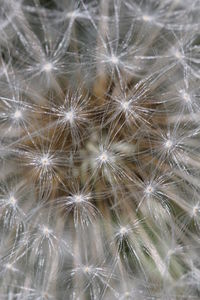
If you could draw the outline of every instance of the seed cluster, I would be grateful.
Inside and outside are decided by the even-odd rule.
[[[200,157],[199,153],[200,141],[200,0],[26,0],[0,0],[0,299],[4,300],[84,300],[167,299],[200,299],[199,233],[200,227]]]

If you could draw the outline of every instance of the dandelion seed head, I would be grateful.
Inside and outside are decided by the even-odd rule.
[[[51,165],[51,158],[47,155],[43,155],[40,159],[40,164],[45,167],[46,165],[46,167]]]
[[[70,196],[66,198],[71,201],[69,202],[71,203],[78,204],[82,203],[84,205],[88,205],[90,200],[91,200],[91,196],[90,194],[86,194],[78,192],[79,193],[73,194]]]
[[[191,102],[191,97],[186,91],[182,90],[179,92],[181,93],[181,97],[182,97],[184,101],[188,103]]]
[[[85,197],[83,195],[79,194],[78,195],[74,195],[73,198],[74,202],[76,203],[80,203],[84,201],[85,201]]]
[[[102,150],[99,154],[95,160],[95,164],[96,162],[100,167],[102,166],[106,168],[109,168],[109,166],[112,166],[114,170],[116,159],[112,152],[106,150]]]
[[[13,118],[14,120],[18,120],[22,118],[22,111],[18,109],[13,113]]]
[[[172,140],[168,139],[167,141],[166,139],[164,146],[165,144],[165,148],[169,150],[170,149],[172,148],[173,144],[174,144]]]
[[[84,273],[90,273],[92,269],[92,267],[90,266],[84,266],[83,269]]]
[[[76,115],[74,110],[72,110],[65,112],[64,117],[64,119],[65,121],[70,123],[71,124],[74,122],[75,118]]]
[[[124,112],[125,110],[125,112],[129,110],[130,104],[130,102],[128,101],[122,101],[120,104],[123,110]]]
[[[113,54],[112,54],[110,58],[111,59],[109,59],[112,64],[117,65],[119,62],[119,58]]]
[[[0,227],[1,237],[0,248],[2,269],[6,274],[5,279],[0,269],[0,299],[115,299],[194,298],[199,296],[199,287],[194,287],[194,270],[200,269],[195,263],[198,259],[200,218],[199,189],[200,169],[199,146],[200,128],[199,81],[200,77],[199,0],[143,0],[81,1],[54,0],[48,1],[0,0],[0,78]],[[182,288],[182,278],[187,280],[187,286]]]
[[[120,236],[123,236],[127,234],[128,232],[128,228],[126,226],[122,226],[121,228],[120,226],[119,232]]]
[[[173,55],[179,60],[181,60],[185,57],[184,56],[178,49],[174,49],[173,51]]]
[[[145,192],[147,195],[151,195],[154,191],[154,188],[151,184],[149,185],[145,188]]]
[[[105,151],[103,151],[98,158],[101,163],[105,163],[109,161],[109,157],[107,152]]]
[[[197,216],[200,212],[200,208],[198,204],[194,206],[192,212],[193,212],[193,216]]]
[[[12,195],[11,197],[10,195],[9,202],[12,206],[15,206],[17,202],[17,199]]]
[[[44,64],[42,70],[47,73],[51,72],[53,69],[53,64],[49,62],[48,62]]]
[[[8,263],[5,265],[6,269],[8,269],[12,270],[13,268],[12,264]]]
[[[50,237],[48,236],[52,233],[52,229],[51,231],[47,226],[44,225],[41,230],[43,235],[46,237]]]
[[[151,22],[153,18],[153,17],[146,14],[142,16],[142,19],[146,22]]]

